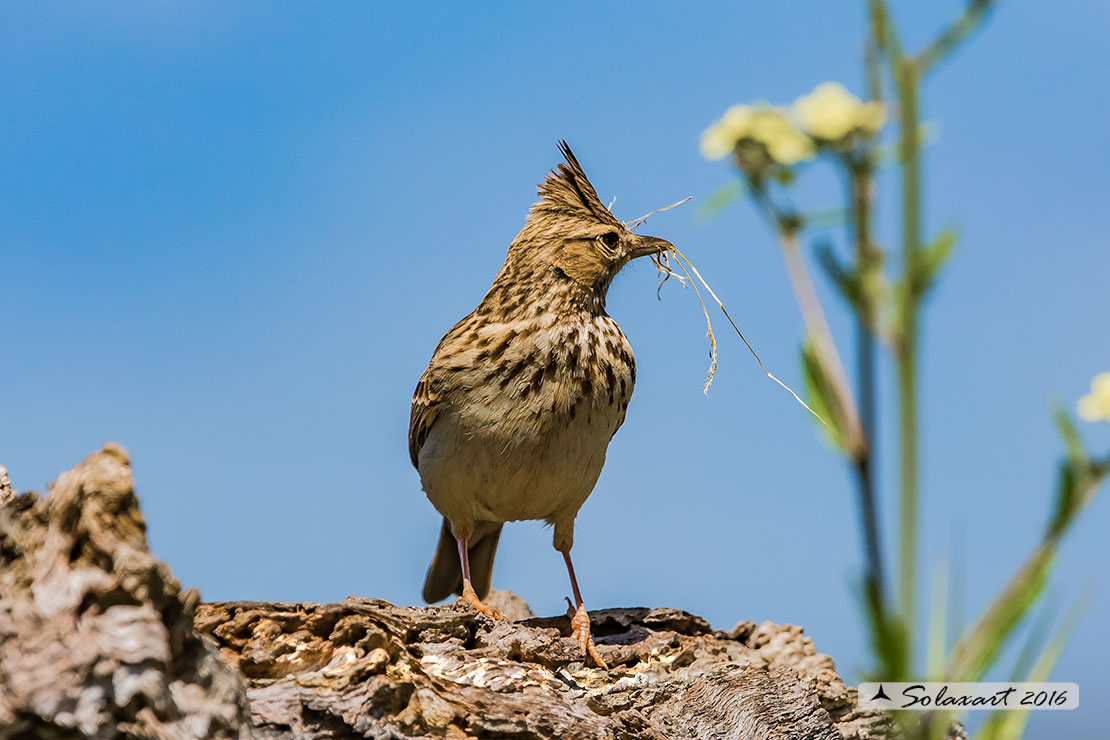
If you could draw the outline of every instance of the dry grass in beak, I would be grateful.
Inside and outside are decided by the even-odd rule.
[[[630,222],[625,222],[624,226],[629,229],[633,229],[642,224],[646,219],[652,215],[672,209],[692,199],[692,195],[685,198],[668,206],[654,210]]]
[[[691,279],[689,273],[681,261],[677,264],[684,274],[680,275],[672,270],[668,254],[672,251],[682,259],[686,259],[675,248],[651,257],[660,276],[657,292],[657,298],[661,299],[661,291],[663,284],[673,277],[680,282],[683,287],[692,286],[697,296],[704,313],[707,325],[707,336],[710,341],[710,362],[703,392],[706,396],[713,382],[718,363],[717,358],[717,344],[710,316],[706,305],[697,284]]]
[[[818,414],[792,389],[767,369],[758,355],[744,336],[722,302],[697,269],[678,249],[672,246],[669,250],[651,257],[660,276],[657,297],[661,297],[662,285],[673,277],[685,287],[689,285],[693,287],[703,310],[707,325],[707,335],[710,341],[710,363],[703,392],[707,395],[717,369],[717,343],[708,309],[697,283],[700,282],[702,286],[721,310],[732,327],[755,359],[766,376],[791,394],[793,398],[828,429],[829,423]],[[650,216],[675,207],[691,199],[690,197],[666,207],[655,210],[626,225],[629,229],[639,225]],[[672,251],[678,259],[677,265],[682,272],[681,276],[673,270],[669,255]]]
[[[663,284],[672,277],[680,281],[683,287],[687,287],[687,278],[679,275],[670,269],[667,251],[650,256],[662,278],[657,289],[657,298],[661,300],[661,289]],[[632,229],[642,224],[651,215],[672,209],[692,199],[692,195],[668,206],[651,211],[632,221],[622,224],[628,229]],[[710,336],[713,347],[713,363],[710,373],[710,379],[716,366],[715,357],[716,357],[715,342],[710,329]],[[708,382],[705,389],[708,390]],[[614,196],[613,202],[617,201]]]

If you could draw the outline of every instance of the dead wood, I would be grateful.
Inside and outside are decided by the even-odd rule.
[[[826,739],[886,737],[890,730],[888,717],[855,709],[855,694],[836,674],[832,659],[818,653],[799,627],[743,622],[727,633],[713,629],[701,618],[677,609],[614,608],[591,613],[597,640],[612,670],[586,668],[565,616],[496,623],[461,606],[406,607],[354,596],[335,604],[236,602],[199,605],[195,590],[182,593],[166,566],[150,556],[125,452],[110,445],[59,478],[47,498],[25,493],[0,509],[0,738],[364,738],[679,738]],[[527,606],[516,599],[517,614],[528,615]]]
[[[58,478],[46,498],[28,492],[0,507],[0,738],[219,738],[248,737],[249,718],[243,681],[235,670],[219,659],[217,650],[192,627],[199,596],[194,589],[183,593],[167,567],[150,555],[126,452],[110,444]]]

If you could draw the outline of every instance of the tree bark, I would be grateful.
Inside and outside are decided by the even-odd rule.
[[[889,716],[856,709],[855,694],[836,674],[832,659],[817,652],[800,627],[742,622],[729,632],[714,630],[702,618],[677,609],[625,608],[591,612],[595,635],[611,670],[586,667],[566,616],[497,623],[461,605],[410,608],[355,596],[336,604],[239,602],[200,604],[195,590],[182,591],[167,567],[150,556],[126,453],[111,444],[59,478],[47,498],[25,493],[0,507],[0,738],[425,738],[723,738],[840,740],[888,737],[891,731]],[[528,610],[518,599],[515,608],[524,617]]]
[[[17,494],[11,484],[6,468],[0,464],[0,505],[4,505],[15,499]]]
[[[194,589],[183,592],[166,565],[154,559],[147,546],[144,521],[134,494],[128,456],[119,446],[109,445],[59,477],[46,498],[30,493],[12,499],[0,508],[0,738],[150,738],[159,740],[202,738],[249,738],[250,719],[244,682],[236,670],[219,658],[218,650],[194,629],[193,618],[200,597]]]

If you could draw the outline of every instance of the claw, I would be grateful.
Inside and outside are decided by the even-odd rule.
[[[608,666],[599,653],[591,635],[589,616],[584,605],[580,603],[571,620],[572,636],[581,644],[585,654],[592,658],[600,668],[608,670]]]
[[[506,619],[498,610],[483,603],[477,595],[468,579],[464,579],[463,586],[463,592],[459,599],[466,602],[476,611],[497,620],[504,620]]]

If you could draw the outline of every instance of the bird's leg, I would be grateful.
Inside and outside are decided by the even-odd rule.
[[[591,635],[589,616],[579,589],[570,555],[570,547],[561,550],[564,558],[570,579],[576,606],[572,616],[568,608],[568,614],[571,618],[572,635],[582,646],[585,653],[594,660],[599,667],[607,670],[608,666],[599,653]]]
[[[483,603],[474,590],[470,580],[470,573],[468,553],[468,537],[456,536],[463,578],[463,587],[461,599],[465,601],[474,609],[480,613],[502,621],[505,617],[499,611]]]

